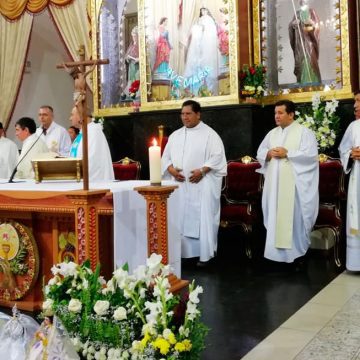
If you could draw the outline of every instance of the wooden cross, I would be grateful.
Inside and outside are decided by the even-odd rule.
[[[97,65],[109,64],[109,59],[85,60],[85,49],[84,45],[80,45],[78,53],[79,53],[80,61],[68,62],[56,65],[56,68],[68,70],[74,78],[74,106],[76,106],[79,112],[82,123],[82,136],[83,158],[82,160],[83,164],[83,190],[89,190],[89,182],[88,159],[88,150],[87,113],[86,90],[86,76],[92,72]],[[86,66],[92,66],[90,70],[86,71]]]

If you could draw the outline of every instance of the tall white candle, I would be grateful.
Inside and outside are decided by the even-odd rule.
[[[150,177],[150,181],[151,185],[161,185],[161,151],[160,146],[157,145],[157,141],[154,137],[152,144],[153,142],[153,145],[149,147],[149,161]]]

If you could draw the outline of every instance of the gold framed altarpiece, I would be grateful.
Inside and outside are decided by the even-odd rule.
[[[267,67],[268,83],[266,102],[272,102],[285,98],[300,102],[305,101],[310,101],[314,93],[319,92],[327,99],[335,97],[339,99],[352,97],[350,78],[348,3],[347,0],[253,0],[254,57],[254,63],[262,63]]]
[[[92,38],[93,58],[109,58],[110,64],[97,69],[93,82],[94,90],[94,111],[96,116],[125,115],[132,111],[133,103],[141,103],[140,111],[178,108],[185,99],[195,98],[204,106],[231,104],[239,103],[238,74],[237,0],[208,0],[204,1],[192,0],[91,0],[92,34],[97,34]],[[137,22],[128,23],[129,15],[138,13]]]

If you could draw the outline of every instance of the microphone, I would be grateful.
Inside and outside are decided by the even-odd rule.
[[[44,132],[44,130],[46,129],[42,128],[42,132],[37,138],[26,152],[22,158],[21,156],[21,158],[16,165],[8,181],[8,183],[14,183],[14,181],[13,180],[17,171],[18,167],[23,160],[28,155],[31,150],[35,145],[41,137],[41,136]]]

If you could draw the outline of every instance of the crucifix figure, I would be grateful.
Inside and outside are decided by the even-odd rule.
[[[89,190],[88,158],[88,148],[87,125],[87,118],[86,93],[86,78],[98,65],[109,64],[109,59],[89,60],[85,60],[85,49],[84,45],[80,45],[78,53],[79,53],[80,60],[75,62],[68,62],[56,65],[56,68],[60,69],[64,69],[72,75],[74,79],[74,106],[76,106],[79,112],[82,121],[83,155],[83,190]],[[86,66],[91,66],[90,70],[86,70]]]

